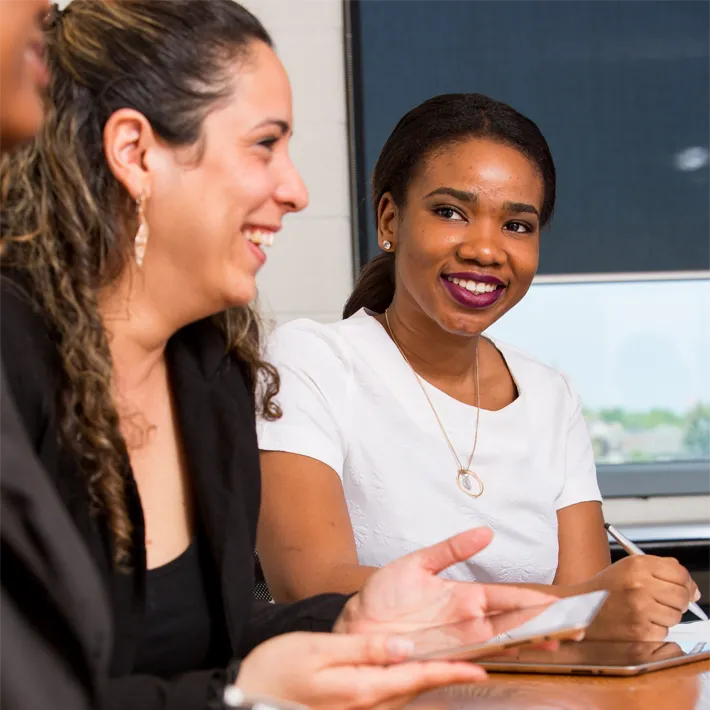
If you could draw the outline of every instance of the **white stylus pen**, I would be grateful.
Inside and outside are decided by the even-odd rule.
[[[605,527],[607,531],[629,555],[644,555],[645,553],[637,546],[613,526],[610,524],[606,523]],[[688,610],[694,613],[699,618],[702,620],[707,621],[708,617],[705,613],[694,601],[689,604]]]

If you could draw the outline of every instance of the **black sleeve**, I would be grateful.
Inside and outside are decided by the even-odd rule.
[[[291,604],[276,604],[258,601],[253,601],[248,624],[243,635],[239,651],[240,657],[244,657],[256,646],[274,636],[295,631],[330,632],[349,597],[338,594],[324,594]]]
[[[152,676],[135,674],[112,680],[108,682],[105,710],[208,710],[218,710],[222,707],[221,696],[226,683],[238,681],[239,661],[235,661],[225,670],[211,670],[187,673],[169,680],[164,680]],[[295,631],[329,632],[349,597],[335,594],[328,594],[311,598],[292,604],[275,604],[255,601],[252,606],[249,621],[239,649],[239,656],[244,657],[259,644],[278,635]]]

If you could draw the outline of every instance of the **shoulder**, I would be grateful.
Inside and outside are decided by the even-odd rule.
[[[567,403],[578,398],[573,386],[568,376],[559,370],[542,362],[524,350],[492,338],[488,338],[504,357],[513,376],[521,388],[531,390],[538,396],[545,394],[548,397],[553,394]]]
[[[34,433],[44,426],[48,408],[53,408],[60,367],[58,356],[49,325],[31,292],[22,280],[3,272],[0,278],[0,349],[8,386],[25,425],[30,433]]]
[[[48,339],[49,329],[41,310],[27,281],[18,274],[3,269],[0,273],[0,307],[2,315],[2,321],[3,335],[16,336],[26,335],[41,339]]]
[[[350,319],[328,324],[324,324],[308,319],[299,319],[290,322],[276,329],[268,341],[267,350],[268,357],[277,367],[288,366],[303,369],[351,371],[352,350],[348,337],[353,329],[353,324]]]
[[[6,269],[0,269],[0,348],[0,352],[11,389],[16,383],[17,378],[23,379],[29,376],[35,380],[50,376],[56,366],[56,351],[51,335],[51,330],[26,281],[15,273]]]

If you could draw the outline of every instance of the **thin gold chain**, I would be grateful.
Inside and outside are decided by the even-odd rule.
[[[478,437],[480,413],[480,393],[479,370],[479,361],[478,340],[476,344],[475,357],[476,403],[476,421],[473,447],[466,468],[462,467],[461,462],[434,406],[425,388],[421,378],[411,364],[395,337],[389,321],[388,310],[385,310],[385,319],[390,336],[405,361],[412,371],[422,391],[426,398],[433,413],[450,450],[457,464],[460,473],[469,471],[476,450]]]

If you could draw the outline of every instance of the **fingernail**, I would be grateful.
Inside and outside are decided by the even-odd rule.
[[[698,590],[696,590],[693,600],[695,602],[697,602],[701,597],[700,591]]]
[[[410,639],[396,637],[388,640],[387,643],[387,649],[392,656],[399,658],[406,658],[414,651],[414,642]]]

